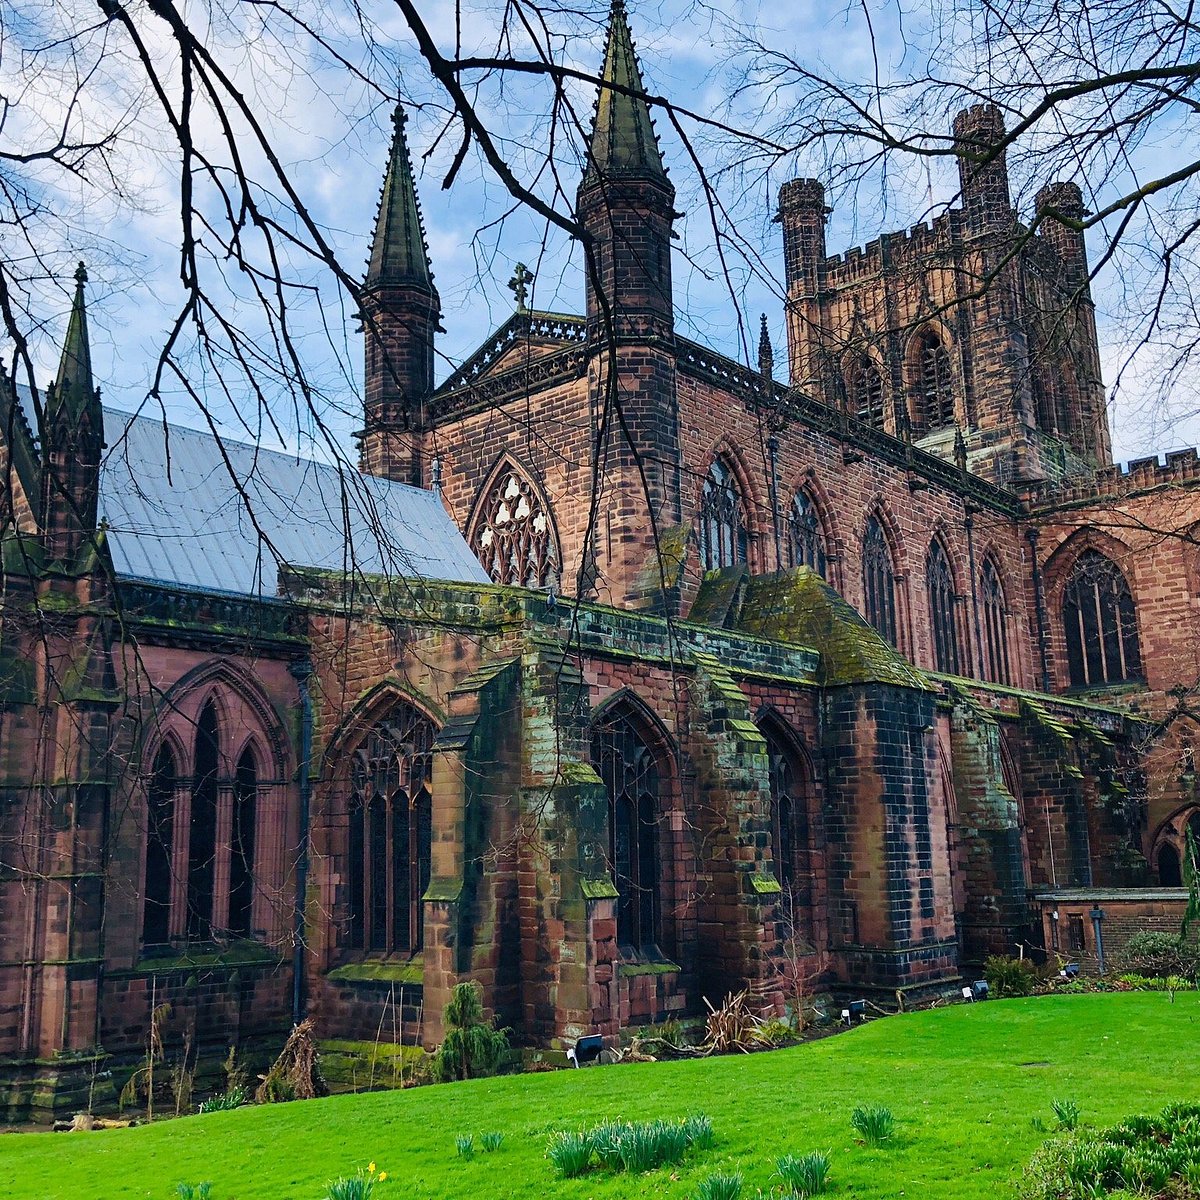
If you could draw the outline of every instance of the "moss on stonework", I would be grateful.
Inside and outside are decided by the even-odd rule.
[[[661,596],[679,587],[687,559],[688,544],[691,533],[691,524],[679,524],[659,531],[658,540],[659,554],[649,553],[641,565],[635,583],[635,593],[648,597]]]
[[[162,956],[148,956],[139,960],[129,975],[149,975],[161,972],[209,967],[234,967],[248,965],[275,963],[282,961],[281,956],[260,943],[248,940],[236,942],[226,948],[195,949]]]
[[[461,878],[432,879],[422,898],[422,900],[452,903],[458,900],[462,892],[463,882]]]
[[[589,786],[603,784],[595,768],[590,764],[563,758],[558,764],[558,778],[564,784],[570,786]]]
[[[756,893],[765,895],[782,893],[782,886],[772,874],[756,873],[751,875],[751,886]]]
[[[585,878],[580,881],[581,891],[586,899],[593,900],[610,898],[615,899],[619,897],[619,892],[610,878]]]
[[[621,963],[618,967],[618,974],[624,977],[665,975],[680,972],[680,966],[666,960],[652,962],[640,963]]]
[[[707,572],[703,578],[695,601],[689,613],[689,621],[728,629],[736,619],[740,590],[748,576],[748,571],[744,564]]]
[[[820,654],[823,680],[826,687],[875,682],[930,692],[938,690],[923,673],[911,664],[811,568],[801,567],[765,576],[749,576],[736,628],[759,636],[815,649]]]
[[[418,958],[405,961],[366,961],[344,965],[328,972],[325,978],[338,982],[382,982],[406,984],[422,984],[424,975],[423,959]]]

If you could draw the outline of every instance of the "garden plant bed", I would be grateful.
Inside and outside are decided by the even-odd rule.
[[[421,1200],[466,1195],[482,1200],[517,1198],[691,1197],[707,1174],[741,1170],[747,1197],[771,1189],[778,1156],[828,1150],[832,1195],[844,1197],[918,1197],[922,1200],[994,1200],[1011,1195],[1022,1168],[1045,1139],[1034,1120],[1053,1125],[1052,1100],[1073,1098],[1087,1124],[1109,1124],[1135,1112],[1155,1112],[1171,1100],[1200,1101],[1200,1082],[1189,1068],[1200,1051],[1200,993],[1157,993],[1044,997],[948,1007],[868,1023],[844,1035],[770,1053],[557,1072],[252,1108],[100,1133],[14,1135],[0,1139],[0,1194],[8,1200],[174,1200],[176,1183],[212,1180],[212,1200],[322,1200],[327,1182],[374,1161],[389,1175],[372,1200]],[[713,1119],[714,1149],[638,1179],[595,1173],[571,1180],[558,1180],[545,1155],[550,1135],[611,1119],[676,1119],[701,1111]],[[877,1150],[859,1145],[849,1117],[858,1104],[887,1104],[896,1117],[896,1137]],[[500,1149],[465,1161],[456,1155],[456,1135],[502,1132]]]

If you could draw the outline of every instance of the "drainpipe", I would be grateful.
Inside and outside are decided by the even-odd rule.
[[[974,636],[973,641],[975,649],[977,666],[977,677],[982,680],[985,676],[985,663],[980,624],[975,548],[973,536],[974,528],[973,510],[969,510],[963,523],[966,533],[970,579],[970,590]]]
[[[778,462],[777,456],[779,445],[778,438],[773,431],[767,439],[770,469],[770,500],[772,512],[775,555],[775,568],[777,572],[783,569],[782,551],[781,520],[778,491],[779,487]]]
[[[1048,628],[1043,579],[1037,552],[1039,534],[1036,529],[1028,529],[1025,535],[1030,548],[1032,571],[1041,673],[1041,690],[1049,695],[1051,689],[1051,680],[1048,655]]]
[[[293,933],[293,980],[292,1017],[294,1026],[304,1019],[305,916],[307,879],[309,865],[310,815],[310,765],[312,754],[313,715],[309,684],[313,670],[311,662],[305,659],[289,664],[289,672],[297,682],[301,717],[298,771],[300,810]]]

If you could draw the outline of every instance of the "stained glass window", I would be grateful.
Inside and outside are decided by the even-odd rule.
[[[931,543],[926,562],[926,581],[936,670],[956,675],[961,673],[961,668],[956,627],[956,599],[953,575],[947,555],[939,540]]]
[[[170,746],[164,743],[157,752],[147,788],[147,815],[143,923],[143,943],[148,946],[164,945],[169,942],[173,862],[175,795],[178,784],[175,760]]]
[[[876,516],[868,519],[864,536],[862,557],[865,601],[865,615],[870,624],[889,642],[896,646],[898,633],[895,588],[895,573],[890,552],[882,526]]]
[[[1005,684],[1010,682],[1008,658],[1007,623],[1007,612],[1003,589],[998,570],[993,561],[989,559],[983,564],[981,598],[984,625],[987,678],[993,682]]]
[[[789,523],[789,547],[792,566],[809,566],[824,578],[827,573],[827,564],[823,531],[812,501],[806,492],[798,491],[793,499]]]

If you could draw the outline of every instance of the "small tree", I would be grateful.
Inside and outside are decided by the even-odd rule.
[[[445,1007],[443,1016],[446,1033],[444,1041],[434,1055],[432,1066],[435,1079],[444,1082],[494,1075],[509,1047],[508,1030],[497,1030],[490,1019],[485,1018],[482,1001],[482,988],[475,981],[466,981],[455,986],[450,1000]]]

